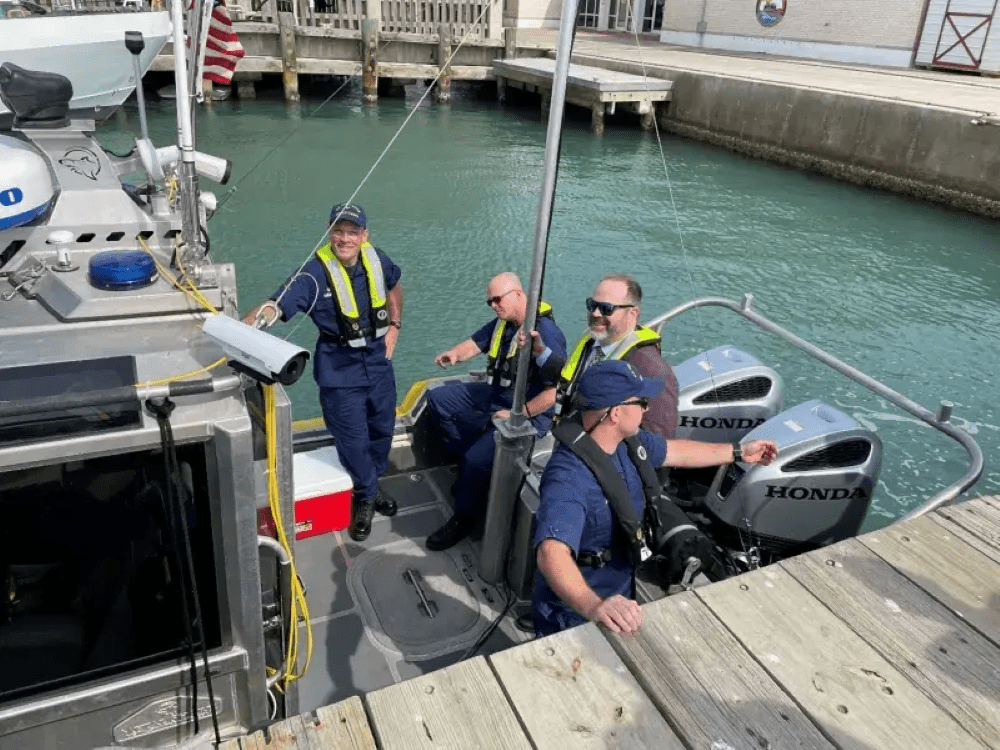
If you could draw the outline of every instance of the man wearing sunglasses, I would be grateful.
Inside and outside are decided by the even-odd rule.
[[[319,330],[313,367],[324,420],[331,435],[336,439],[338,455],[353,484],[350,536],[358,542],[368,538],[375,510],[389,517],[397,512],[396,502],[378,491],[378,478],[385,472],[395,424],[396,384],[391,360],[401,327],[402,300],[401,270],[385,253],[369,244],[365,209],[357,205],[336,205],[332,210],[329,222],[329,243],[320,248],[285,285],[243,319],[249,325],[268,327],[278,320],[288,321],[299,312],[309,315]]]
[[[559,442],[542,475],[534,541],[537,561],[533,590],[532,615],[537,635],[542,636],[589,621],[603,622],[614,633],[633,632],[642,624],[641,611],[634,597],[635,554],[615,510],[615,500],[609,497],[597,476],[599,471],[609,483],[624,480],[620,492],[641,520],[647,499],[643,487],[643,471],[648,476],[656,466],[703,467],[734,462],[769,464],[778,456],[775,442],[762,439],[741,445],[707,443],[682,439],[668,440],[640,429],[643,414],[651,400],[661,395],[665,384],[660,379],[645,378],[629,363],[612,360],[591,365],[580,378],[575,398],[580,414],[562,421],[553,431]],[[567,427],[575,428],[575,437],[567,440]],[[642,461],[653,465],[644,469]]]
[[[559,378],[556,413],[560,414],[566,408],[580,378],[587,367],[603,359],[616,359],[630,362],[643,376],[663,379],[665,386],[663,392],[651,400],[642,422],[643,429],[671,440],[675,436],[678,422],[677,411],[678,384],[671,368],[660,354],[660,336],[654,331],[639,324],[642,290],[635,278],[624,274],[614,274],[604,277],[586,303],[588,328],[567,358],[545,352],[544,336],[534,337],[534,352],[539,362],[544,364],[544,375]]]
[[[527,316],[527,299],[517,275],[507,272],[494,277],[487,286],[486,303],[496,316],[464,341],[437,355],[435,362],[444,369],[485,353],[487,357],[487,382],[448,384],[428,391],[428,404],[432,424],[436,423],[443,437],[445,450],[459,459],[459,477],[455,489],[455,514],[446,524],[428,537],[426,546],[433,551],[448,549],[466,537],[483,518],[495,450],[495,430],[492,417],[508,418],[512,403],[518,353],[518,331]],[[555,379],[543,377],[536,362],[530,361],[525,412],[540,436],[550,428],[555,395]],[[553,319],[550,305],[541,302],[536,326],[555,356],[566,356],[565,337]]]

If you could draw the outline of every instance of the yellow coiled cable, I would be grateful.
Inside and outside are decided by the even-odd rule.
[[[313,636],[305,593],[298,575],[293,556],[283,525],[280,510],[277,474],[277,425],[275,385],[263,385],[265,412],[266,416],[265,427],[267,454],[267,475],[269,504],[279,542],[289,555],[292,586],[292,597],[286,659],[285,687],[305,674],[311,661],[313,650]],[[301,670],[298,670],[299,649],[299,618],[306,624],[306,655]]]

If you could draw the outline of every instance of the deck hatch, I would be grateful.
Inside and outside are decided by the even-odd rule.
[[[361,577],[365,597],[369,601],[383,632],[403,654],[412,657],[436,650],[445,642],[468,639],[481,620],[480,604],[454,560],[446,554],[427,554],[414,548],[405,550],[397,545],[391,545],[365,561]]]

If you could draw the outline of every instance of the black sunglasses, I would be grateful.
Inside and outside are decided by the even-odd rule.
[[[649,402],[649,398],[645,397],[637,397],[636,399],[620,403],[619,405],[638,405],[644,410],[648,409]]]
[[[634,308],[635,304],[616,304],[605,302],[599,302],[591,298],[587,298],[585,302],[586,308],[589,313],[594,313],[598,309],[603,317],[610,317],[616,309],[630,308]]]
[[[499,303],[505,295],[517,290],[511,289],[499,295],[487,298],[486,303],[488,307],[492,307],[494,305]]]

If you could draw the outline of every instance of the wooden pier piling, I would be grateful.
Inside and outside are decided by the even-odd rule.
[[[367,104],[372,104],[378,101],[378,71],[377,54],[379,23],[378,19],[365,18],[362,22],[362,42],[363,68],[362,73],[363,101]]]
[[[436,102],[441,103],[448,103],[451,99],[451,66],[450,62],[451,52],[451,32],[449,24],[440,24],[439,29],[439,42],[437,54],[437,60],[440,71],[436,91]]]
[[[285,100],[289,103],[298,103],[300,99],[298,80],[298,66],[295,45],[295,20],[292,13],[282,11],[278,13],[280,44],[282,59],[282,72]]]

